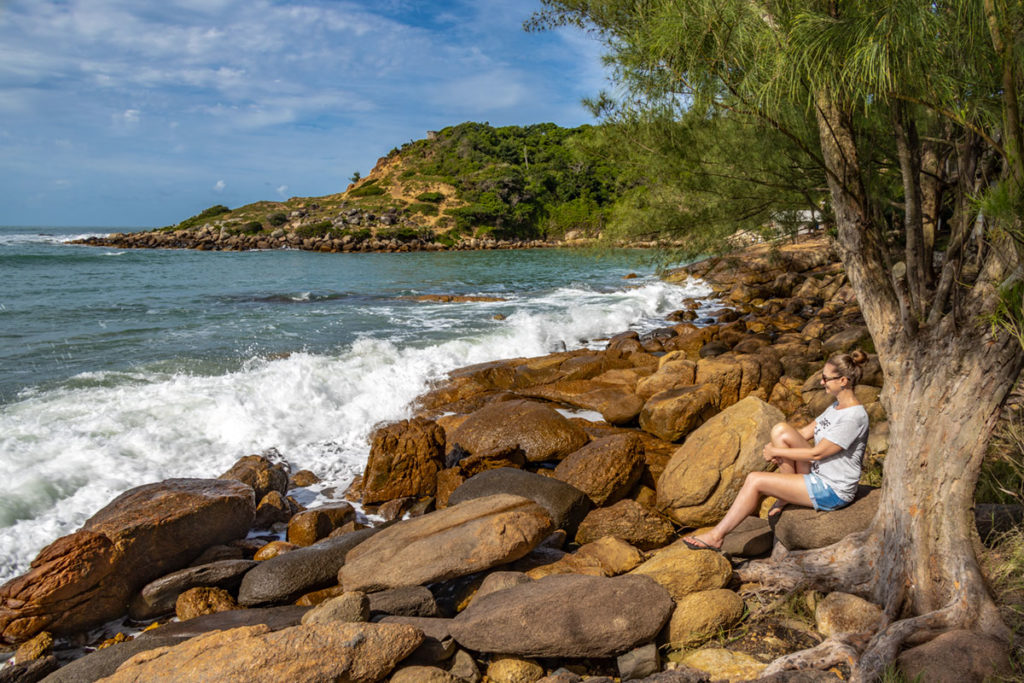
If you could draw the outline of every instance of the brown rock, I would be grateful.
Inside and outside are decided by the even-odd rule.
[[[555,468],[555,477],[586,493],[596,507],[618,501],[635,485],[641,475],[644,463],[643,446],[641,440],[633,434],[620,434],[593,441],[570,455]]]
[[[303,470],[296,472],[291,478],[290,483],[292,487],[307,487],[320,482],[319,477],[309,470]]]
[[[645,403],[639,417],[640,427],[646,431],[666,441],[678,441],[702,424],[718,412],[720,403],[720,389],[714,384],[696,384],[690,386],[664,391],[654,395]]]
[[[278,683],[283,680],[306,681],[345,681],[373,683],[383,678],[423,640],[422,631],[404,624],[331,624],[302,625],[271,632],[267,626],[254,626],[214,632],[193,638],[173,647],[161,647],[137,654],[119,667],[105,683],[140,683],[159,680],[193,683],[212,681],[246,681],[250,683]]]
[[[639,380],[636,386],[636,395],[645,401],[654,395],[663,391],[680,388],[694,384],[696,375],[696,362],[682,359],[659,363],[658,371],[649,376]]]
[[[300,606],[316,606],[330,599],[344,594],[344,589],[339,585],[330,587],[310,592],[303,595],[295,601],[295,605]]]
[[[725,629],[729,628],[739,621],[744,611],[744,602],[736,593],[730,590],[720,588],[692,593],[677,599],[674,611],[666,630],[666,640],[674,648],[680,649],[701,643]]]
[[[38,634],[29,640],[21,644],[16,650],[14,658],[17,664],[23,664],[27,662],[43,658],[50,654],[53,646],[53,638],[51,634],[45,631]]]
[[[308,509],[293,516],[288,525],[288,542],[300,546],[308,546],[330,535],[332,531],[346,523],[355,519],[355,511],[349,503],[340,502],[324,505],[316,508]]]
[[[770,519],[777,540],[790,550],[816,548],[822,547],[837,542],[847,535],[865,529],[874,517],[881,497],[880,489],[860,485],[852,503],[838,510],[826,512],[791,505],[785,508],[780,515]]]
[[[722,648],[703,648],[684,655],[681,661],[686,666],[708,673],[712,681],[748,681],[757,679],[767,665],[751,655]]]
[[[880,607],[862,598],[846,593],[834,591],[817,603],[815,610],[816,629],[827,637],[841,633],[862,633],[875,631],[882,616],[882,611]]]
[[[268,529],[278,523],[287,523],[293,514],[297,512],[286,497],[277,491],[270,491],[259,501],[253,526],[258,529]]]
[[[535,547],[553,530],[551,518],[541,505],[522,497],[499,494],[467,501],[443,510],[399,522],[368,539],[349,552],[339,574],[339,583],[349,590],[369,591],[424,584],[458,577],[519,559]]]
[[[236,590],[242,580],[243,575],[257,563],[249,560],[234,559],[219,561],[203,565],[186,568],[160,578],[146,585],[139,593],[134,596],[129,607],[129,615],[136,620],[150,619],[174,612],[177,598],[183,591],[197,587],[215,587]]]
[[[175,613],[180,622],[207,614],[212,614],[239,609],[241,609],[230,593],[221,588],[203,587],[197,587],[186,590],[179,595],[175,604]]]
[[[435,422],[421,418],[413,418],[379,428],[372,435],[370,452],[363,478],[363,504],[375,504],[401,497],[434,495],[436,488],[436,474],[444,467],[445,431]]]
[[[365,622],[369,620],[370,612],[370,603],[368,597],[362,592],[343,592],[342,594],[331,598],[319,604],[305,614],[301,620],[301,624],[340,622],[345,623]]]
[[[643,554],[636,548],[616,537],[606,536],[596,541],[583,545],[574,553],[568,554],[551,564],[541,566],[528,571],[527,576],[532,579],[537,579],[554,574],[581,574],[597,576],[615,576],[628,572],[643,561]]]
[[[118,497],[86,522],[80,531],[61,538],[43,549],[32,563],[29,572],[0,586],[0,641],[23,642],[44,629],[59,634],[82,631],[123,615],[131,595],[151,580],[187,565],[207,547],[245,535],[252,523],[255,506],[251,487],[240,482],[224,480],[173,479],[136,488]]]
[[[700,360],[697,364],[696,377],[696,384],[710,383],[720,388],[720,408],[725,409],[759,389],[764,398],[768,397],[783,371],[780,362],[769,354],[746,354],[734,355],[730,354]]]
[[[606,536],[616,536],[643,550],[665,546],[675,535],[674,527],[670,522],[656,513],[627,498],[609,507],[596,509],[589,513],[580,526],[575,538],[576,542],[582,544],[590,543]]]
[[[692,433],[674,455],[659,480],[657,486],[659,506],[680,524],[687,526],[702,526],[716,523],[725,514],[748,474],[753,471],[764,471],[768,465],[762,454],[763,447],[770,439],[770,431],[773,425],[783,420],[783,415],[778,409],[753,396],[749,396],[716,416]]]
[[[450,673],[440,668],[432,666],[417,666],[405,666],[396,670],[389,679],[389,683],[464,683],[463,679]]]
[[[615,655],[652,640],[667,620],[672,608],[672,601],[666,591],[649,578],[640,576],[623,576],[612,578],[572,575],[560,575],[526,583],[484,596],[476,600],[453,620],[449,630],[460,645],[471,650],[529,657],[605,657]]]
[[[535,462],[560,459],[582,447],[588,440],[582,429],[546,405],[524,400],[511,400],[489,405],[475,412],[453,432],[449,441],[449,449],[457,446],[471,454],[491,452],[507,452],[517,449],[522,450],[528,461]]]
[[[475,600],[491,593],[518,585],[532,580],[526,573],[511,571],[496,571],[488,574],[473,594],[471,599]]]
[[[544,676],[544,668],[533,660],[515,657],[498,657],[493,660],[487,668],[486,673],[488,680],[494,683],[534,683]]]
[[[252,487],[254,491],[254,500],[259,501],[271,491],[276,491],[282,495],[286,493],[289,479],[287,463],[276,462],[265,455],[249,455],[239,459],[227,472],[219,476],[220,479],[240,481]],[[274,449],[267,453],[279,460],[280,456]]]
[[[622,383],[611,383],[607,381],[572,379],[522,390],[520,393],[524,395],[567,404],[580,408],[599,412],[605,420],[612,424],[629,424],[637,417],[644,403],[633,391],[632,387]],[[600,377],[606,377],[611,373],[605,373]]]
[[[728,560],[718,552],[707,550],[692,550],[679,542],[657,552],[654,556],[632,571],[631,574],[649,576],[665,588],[676,601],[691,593],[721,588],[727,585],[732,575],[732,567]]]
[[[991,680],[1010,680],[1013,669],[1006,646],[990,636],[978,632],[963,630],[953,630],[942,634],[930,641],[902,652],[897,659],[897,667],[909,681],[921,680],[931,683],[980,683]]]
[[[267,560],[289,551],[294,550],[301,546],[284,541],[273,541],[263,546],[255,554],[253,559],[257,561]]]

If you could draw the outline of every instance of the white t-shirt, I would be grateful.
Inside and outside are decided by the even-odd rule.
[[[824,438],[843,448],[839,452],[822,460],[813,462],[811,466],[811,472],[818,475],[842,500],[849,502],[853,500],[861,473],[862,463],[868,436],[869,418],[862,404],[839,410],[837,401],[827,408],[815,421],[814,438],[815,446]]]

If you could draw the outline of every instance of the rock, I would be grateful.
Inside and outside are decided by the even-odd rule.
[[[274,524],[287,523],[297,510],[293,509],[288,499],[276,491],[271,491],[262,498],[257,506],[255,519],[253,525],[256,529],[270,529]]]
[[[379,623],[386,624],[400,624],[409,625],[417,629],[424,634],[424,640],[406,662],[412,664],[434,664],[449,659],[454,653],[457,647],[450,631],[451,619],[388,616],[381,619]]]
[[[826,356],[831,356],[837,353],[847,353],[864,341],[870,339],[870,335],[866,326],[855,325],[857,326],[851,326],[831,336],[824,341],[822,345],[823,350]]]
[[[396,523],[362,544],[349,555],[337,578],[346,589],[370,591],[425,584],[466,575],[517,560],[538,545],[552,530],[551,518],[541,506],[528,499],[507,494],[473,499],[446,509]]]
[[[691,593],[676,600],[676,606],[667,628],[666,640],[673,648],[680,649],[698,644],[737,623],[742,617],[744,610],[744,602],[735,592],[722,588]]]
[[[657,672],[660,668],[660,659],[657,646],[654,642],[649,644],[636,648],[618,657],[616,661],[620,679],[624,681],[641,679]]]
[[[31,639],[23,643],[17,648],[14,658],[16,663],[23,664],[35,660],[44,658],[50,654],[53,646],[53,638],[51,634],[45,631],[38,634]]]
[[[274,631],[298,625],[309,608],[290,605],[277,607],[233,610],[199,616],[183,622],[170,622],[151,630],[143,631],[134,640],[163,639],[171,637],[183,639],[190,638],[217,630],[226,630],[249,626],[264,626]]]
[[[583,545],[574,553],[566,555],[554,563],[529,570],[526,574],[532,579],[537,579],[547,575],[572,573],[599,576],[616,576],[627,572],[639,565],[643,560],[643,554],[636,548],[622,540],[613,536],[606,536],[596,541]]]
[[[291,477],[290,483],[292,487],[307,487],[320,482],[319,477],[309,470],[304,469],[297,472]]]
[[[312,546],[303,547],[261,562],[244,576],[239,591],[238,600],[240,604],[249,607],[279,602],[289,602],[309,591],[330,586],[337,582],[337,575],[349,551],[375,534],[380,529],[365,529],[326,540]]]
[[[897,659],[897,667],[909,681],[919,680],[937,683],[980,683],[994,678],[999,680],[1010,677],[1013,669],[1006,646],[990,636],[977,632],[962,630],[953,630],[942,634],[930,641],[902,652]]]
[[[240,481],[252,487],[254,491],[254,500],[259,501],[272,491],[276,491],[283,496],[287,491],[289,479],[289,474],[287,464],[283,462],[274,462],[271,457],[280,459],[280,454],[275,450],[271,449],[267,455],[249,455],[241,458],[226,472],[219,477],[219,479]]]
[[[308,509],[293,516],[288,525],[288,542],[300,546],[310,546],[319,540],[328,537],[332,531],[346,523],[355,520],[355,509],[346,502],[338,502],[324,505],[316,508]]]
[[[624,496],[639,480],[644,464],[643,446],[641,440],[633,434],[618,434],[593,441],[571,454],[554,469],[555,477],[584,492],[597,507],[616,502]]]
[[[784,417],[778,409],[753,396],[749,396],[714,417],[692,433],[672,457],[657,485],[659,507],[683,526],[702,526],[716,523],[724,516],[749,472],[767,470],[768,463],[762,456],[763,446],[770,441],[770,429]]]
[[[696,363],[684,358],[665,362],[663,357],[656,372],[638,381],[636,388],[636,395],[645,402],[654,395],[663,391],[689,386],[695,384]]]
[[[648,550],[664,546],[675,536],[675,529],[670,522],[653,511],[630,499],[625,499],[614,505],[592,511],[583,521],[575,537],[576,543],[583,544],[590,543],[606,536],[616,536],[643,550]]]
[[[722,552],[729,556],[754,557],[769,553],[772,547],[773,536],[769,522],[758,517],[749,516],[744,520],[723,539]]]
[[[531,462],[560,459],[582,447],[588,440],[584,431],[547,405],[525,400],[511,400],[491,404],[473,413],[460,425],[454,429],[448,441],[449,450],[456,446],[471,454],[491,452],[506,452],[518,449],[522,450],[527,460]]]
[[[562,529],[572,536],[591,507],[591,502],[585,493],[568,484],[552,478],[512,468],[500,468],[477,474],[460,485],[449,498],[449,504],[453,505],[477,498],[503,493],[529,498],[545,508],[551,517],[555,528]]]
[[[21,663],[9,664],[5,666],[0,666],[0,683],[35,683],[45,678],[52,673],[59,670],[60,664],[57,658],[51,654],[44,657]]]
[[[226,590],[220,588],[196,587],[182,592],[178,597],[175,603],[175,613],[179,621],[184,621],[200,616],[240,609],[236,601]]]
[[[495,658],[487,668],[486,673],[488,680],[494,683],[534,683],[544,677],[544,668],[532,660],[508,656]]]
[[[380,505],[377,510],[377,514],[386,521],[391,521],[400,519],[411,506],[415,503],[416,499],[412,497],[404,497],[390,500]]]
[[[302,616],[301,624],[340,622],[347,623],[364,622],[368,621],[370,614],[370,603],[366,594],[358,592],[347,592],[321,603]]]
[[[815,611],[815,620],[817,630],[827,637],[837,634],[850,632],[854,633],[875,632],[882,615],[882,608],[860,597],[836,591],[828,594],[825,598],[818,602]]]
[[[865,529],[874,517],[881,497],[879,489],[860,485],[854,500],[850,505],[835,511],[821,512],[808,508],[788,506],[777,516],[770,519],[776,539],[790,550],[818,548],[837,542],[847,535]]]
[[[32,563],[29,572],[0,586],[0,641],[21,642],[46,629],[57,635],[79,632],[123,615],[131,595],[150,581],[185,566],[207,547],[244,536],[252,524],[255,508],[252,489],[242,482],[222,480],[173,479],[132,489],[118,497],[88,520],[79,532],[61,538],[43,549]]]
[[[293,603],[298,606],[313,607],[318,605],[326,601],[344,594],[344,589],[340,586],[336,585],[330,587],[309,592],[304,594]]]
[[[461,679],[465,683],[478,683],[482,677],[475,661],[465,650],[459,649],[449,662],[447,667],[449,672]]]
[[[225,560],[205,565],[187,568],[170,574],[148,584],[133,598],[129,608],[129,615],[136,620],[152,619],[174,611],[178,595],[191,588],[203,586],[224,588],[234,590],[240,585],[243,575],[257,564],[254,560]]]
[[[472,599],[476,600],[486,595],[532,581],[531,577],[522,572],[506,571],[496,571],[488,574],[484,579],[473,595]]]
[[[548,577],[493,593],[476,600],[452,621],[451,632],[460,645],[470,650],[530,657],[606,657],[619,654],[652,640],[669,617],[673,603],[667,592],[648,577],[624,576],[612,578],[562,575]]]
[[[371,448],[363,478],[363,504],[374,504],[402,497],[432,495],[436,492],[436,473],[444,468],[445,440],[444,430],[435,422],[422,418],[414,418],[379,428],[371,435]]]
[[[709,550],[690,550],[682,542],[678,542],[659,551],[651,558],[632,571],[631,575],[641,575],[650,577],[664,587],[676,601],[692,593],[721,588],[727,585],[732,575],[732,565],[724,556],[717,552]]]
[[[410,616],[417,617],[439,617],[440,613],[435,599],[430,590],[422,586],[409,586],[368,594],[371,616],[378,615]]]
[[[634,421],[642,408],[644,401],[633,392],[633,383],[608,382],[611,373],[605,373],[599,377],[606,380],[566,379],[552,384],[542,385],[520,390],[520,394],[550,401],[564,403],[580,408],[599,412],[608,423],[619,425],[628,425]],[[635,376],[635,371],[629,371]]]
[[[462,679],[438,667],[426,666],[406,666],[396,670],[389,679],[389,683],[463,683]]]
[[[695,384],[656,393],[648,399],[640,413],[640,425],[642,429],[666,441],[678,441],[716,414],[719,410],[720,400],[720,389],[712,384]]]
[[[285,553],[296,549],[301,546],[283,541],[273,541],[261,547],[254,556],[254,561],[264,561]]]
[[[251,683],[278,682],[283,680],[308,681],[344,680],[370,683],[380,680],[419,645],[423,636],[415,627],[399,624],[331,624],[302,625],[274,632],[263,626],[246,627],[199,636],[173,647],[162,647],[137,654],[120,666],[106,683],[122,683],[161,680],[172,680],[184,683],[217,680],[244,680]]]
[[[720,648],[706,648],[689,653],[680,660],[684,665],[709,673],[712,680],[744,681],[756,679],[768,665],[747,654]]]
[[[710,358],[703,358],[697,364],[695,384],[711,384],[718,387],[720,392],[720,407],[724,410],[756,391],[760,391],[763,398],[767,398],[783,372],[781,363],[771,354],[731,354]]]
[[[674,669],[653,674],[642,679],[637,683],[709,683],[710,679],[707,673],[677,663]]]

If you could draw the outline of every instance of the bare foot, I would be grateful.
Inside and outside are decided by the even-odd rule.
[[[788,506],[788,502],[778,501],[770,508],[767,516],[770,518],[778,516],[781,512],[784,509]]]
[[[689,548],[693,550],[711,550],[720,551],[721,547],[721,543],[714,545],[704,538],[696,536],[687,536],[682,539],[684,544]]]

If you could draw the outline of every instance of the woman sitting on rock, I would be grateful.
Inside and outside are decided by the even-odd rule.
[[[827,394],[837,399],[815,420],[799,430],[784,422],[776,424],[771,430],[771,443],[764,447],[763,457],[779,466],[775,472],[750,472],[725,517],[713,529],[703,534],[684,537],[683,541],[689,548],[719,550],[726,535],[748,516],[756,513],[763,495],[779,499],[769,512],[769,516],[777,515],[789,503],[821,510],[836,510],[851,503],[856,492],[868,435],[868,415],[853,391],[861,377],[863,364],[868,359],[864,351],[856,350],[849,354],[834,355],[824,366],[820,380]],[[813,434],[814,446],[809,442]]]

